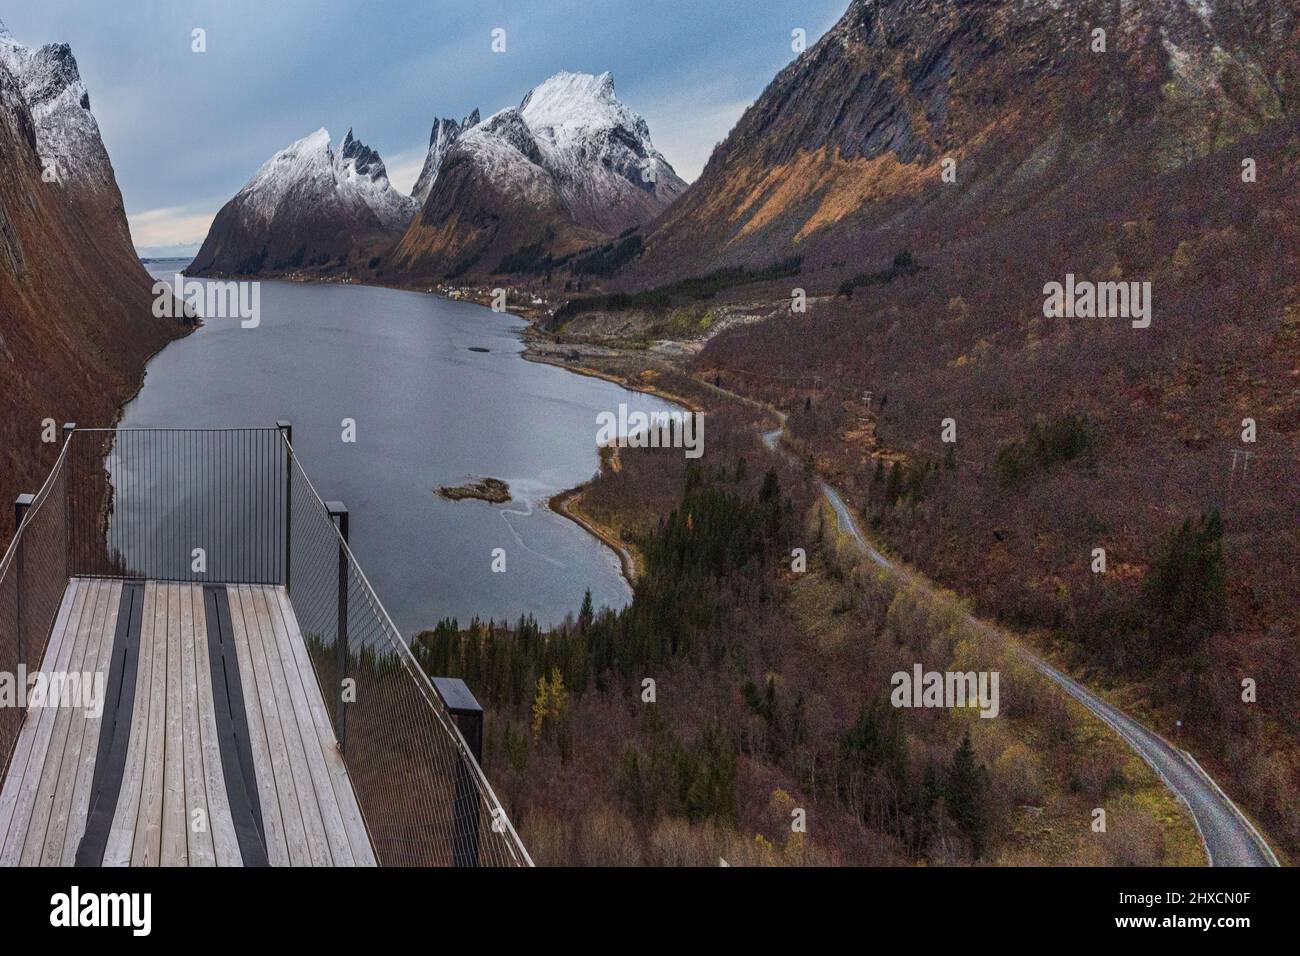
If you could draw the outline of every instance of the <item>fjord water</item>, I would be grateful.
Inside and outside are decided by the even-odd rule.
[[[597,606],[623,607],[631,598],[615,555],[576,525],[544,507],[549,496],[589,479],[597,470],[597,414],[626,403],[630,410],[667,411],[674,407],[658,399],[522,358],[521,319],[431,295],[355,285],[264,282],[259,326],[243,329],[238,319],[209,318],[193,335],[169,345],[150,362],[142,390],[124,409],[121,427],[188,427],[272,426],[278,418],[292,421],[295,450],[322,498],[343,500],[350,512],[352,550],[398,626],[407,636],[449,615],[465,624],[473,616],[514,619],[527,612],[550,624],[577,610],[588,587]],[[435,493],[439,485],[458,485],[477,475],[505,479],[514,498],[508,505],[445,501]],[[150,273],[169,284],[185,262],[152,262]],[[343,419],[356,420],[356,443],[342,441]],[[492,552],[505,549],[506,571],[492,572]]]

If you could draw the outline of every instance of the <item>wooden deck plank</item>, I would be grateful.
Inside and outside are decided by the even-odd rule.
[[[20,730],[0,794],[0,852],[7,841],[26,769],[34,746],[38,723],[34,720],[25,720]],[[45,654],[47,658],[56,658],[72,615],[81,583],[74,578],[67,587],[54,623]]]
[[[62,865],[63,851],[78,785],[87,760],[92,768],[97,753],[99,717],[93,717],[82,707],[70,708],[67,716],[69,720],[58,781],[55,787],[44,837],[36,847],[38,857],[32,863],[45,866]],[[95,609],[79,664],[74,661],[73,670],[79,674],[78,681],[89,681],[88,689],[100,695],[99,708],[102,717],[103,694],[107,688],[101,676],[98,690],[94,690],[95,675],[101,673],[100,668],[103,634],[109,620],[116,619],[117,606],[115,602],[121,588],[108,580],[96,583],[97,592]],[[88,699],[83,688],[82,700]],[[28,837],[29,843],[33,835],[30,831]]]
[[[135,690],[127,753],[119,795],[103,859],[104,867],[130,866],[143,783],[152,677],[153,637],[159,589],[155,582],[147,582],[144,589]]]
[[[108,682],[114,638],[117,626],[123,588],[122,581],[110,582],[107,594],[107,611],[102,624],[94,667],[102,694],[100,714],[84,720],[81,755],[73,787],[66,825],[63,829],[63,838],[61,847],[48,839],[42,865],[72,866],[87,822],[104,709],[108,706]]]
[[[190,866],[216,866],[213,831],[214,823],[208,801],[199,715],[199,701],[196,647],[196,614],[204,613],[201,587],[187,584],[180,586],[181,620],[181,635],[177,645],[180,652],[184,806],[182,811],[187,851],[187,861]],[[209,666],[205,645],[202,666]]]
[[[250,586],[242,585],[237,588],[243,615],[253,677],[258,689],[257,697],[267,737],[273,774],[286,834],[292,866],[309,866],[314,864],[315,857],[291,763],[279,706],[267,663],[256,606]]]
[[[48,684],[46,706],[54,710],[54,726],[39,779],[38,787],[19,862],[19,866],[34,866],[40,863],[57,809],[62,805],[66,825],[66,807],[70,799],[76,769],[68,759],[79,760],[83,711],[54,697],[64,692]],[[101,625],[104,605],[102,598],[103,582],[93,582],[80,618],[67,668],[54,673],[46,672],[47,679],[65,680],[84,671],[87,653],[93,644],[97,649],[97,627]],[[62,844],[61,826],[57,837]],[[75,743],[76,754],[69,754]]]
[[[150,668],[151,678],[151,692],[145,704],[148,711],[147,732],[140,799],[131,854],[131,866],[158,866],[161,859],[162,815],[164,796],[164,767],[166,739],[167,659],[168,624],[171,592],[168,584],[160,583],[157,587]]]
[[[354,865],[376,866],[377,862],[372,845],[329,715],[310,657],[287,592],[282,588],[273,588],[269,592],[279,609],[284,632],[284,645],[292,659],[292,664],[286,663],[286,669],[292,682],[295,672],[309,710],[311,723],[315,731],[321,755],[346,832]]]
[[[268,670],[278,703],[292,770],[306,826],[314,866],[352,865],[351,852],[333,790],[328,778],[300,682],[295,678],[290,682],[282,645],[285,641],[285,628],[276,602],[265,587],[255,587],[250,590],[261,628]]]
[[[34,735],[22,775],[18,780],[10,824],[0,856],[0,865],[16,866],[21,856],[32,819],[40,777],[43,772],[55,723],[55,715],[52,708],[42,707],[27,711],[26,723],[34,726]],[[66,671],[86,605],[94,594],[90,585],[82,584],[77,589],[72,613],[67,620],[55,649],[53,635],[47,646],[46,656],[39,666],[44,672]]]
[[[99,714],[86,719],[82,732],[82,749],[68,809],[68,816],[61,845],[57,845],[50,840],[45,841],[45,852],[41,862],[43,866],[73,866],[77,860],[77,848],[86,832],[86,820],[90,813],[91,786],[95,778],[95,764],[99,759],[99,736],[108,702],[108,673],[113,654],[113,637],[117,630],[117,617],[122,601],[122,581],[110,581],[107,597],[108,612],[100,629],[99,646],[95,653],[94,674],[99,675],[101,697]],[[87,655],[87,670],[90,669],[90,659]]]
[[[161,828],[160,866],[188,866],[188,854],[184,735],[184,708],[182,662],[184,647],[185,618],[188,611],[192,630],[192,605],[188,599],[188,585],[183,595],[181,583],[167,585],[169,604],[165,644],[166,656],[166,686],[163,763],[163,795]]]
[[[237,587],[231,586],[226,589],[230,605],[233,637],[235,641],[261,811],[265,830],[268,860],[272,866],[305,865],[306,854],[300,816],[296,815],[296,798],[293,818],[289,818],[282,807],[278,784],[273,768],[276,761],[283,759],[283,748],[277,753],[272,749],[270,732],[266,725],[245,621],[242,598]]]
[[[26,769],[36,737],[36,720],[26,720],[21,727],[0,793],[0,851],[7,840]],[[74,579],[65,590],[51,633],[45,655],[49,657],[56,657],[75,605],[80,582]]]
[[[198,728],[201,750],[203,781],[203,796],[209,811],[210,834],[216,865],[224,867],[242,866],[242,857],[234,827],[225,781],[216,722],[203,588],[195,586],[192,593],[194,608],[194,667],[197,695]],[[190,863],[196,861],[192,850]]]

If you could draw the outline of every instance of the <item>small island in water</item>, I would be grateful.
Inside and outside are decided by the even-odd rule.
[[[511,498],[509,487],[505,481],[491,477],[459,486],[442,486],[437,489],[438,495],[453,502],[469,498],[477,499],[496,504],[509,502]]]

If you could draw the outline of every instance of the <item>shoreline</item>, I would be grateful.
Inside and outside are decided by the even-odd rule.
[[[529,305],[520,310],[507,309],[507,313],[525,321],[528,325],[516,331],[525,347],[519,355],[523,360],[553,366],[573,374],[602,380],[634,392],[649,395],[674,403],[691,412],[705,411],[699,403],[649,384],[633,383],[617,375],[591,366],[572,364],[560,354],[539,347],[540,342],[550,340],[538,325],[546,307]],[[583,493],[591,483],[590,479],[553,495],[544,502],[548,510],[574,523],[614,553],[618,560],[622,576],[630,588],[635,586],[637,575],[636,559],[628,547],[611,531],[581,512],[580,504]],[[362,285],[437,296],[445,300],[464,302],[490,308],[491,291],[483,287],[473,286],[459,287],[465,294],[454,297],[444,288],[386,283],[381,281],[319,277],[303,275],[242,277],[248,281],[281,281],[305,284]],[[236,277],[209,273],[189,276],[198,279],[223,280]]]
[[[371,278],[365,279],[352,276],[318,276],[297,273],[241,275],[212,272],[190,273],[178,270],[187,278],[215,281],[286,282],[298,284],[310,284],[372,287],[437,296],[449,301],[464,302],[491,308],[492,288],[505,288],[508,294],[516,287],[507,284],[490,288],[476,285],[456,286],[435,285],[429,286],[422,283],[388,282]],[[545,315],[544,310],[549,302],[538,305],[528,302],[509,307],[509,295],[506,313],[534,324]],[[455,296],[452,292],[462,293]]]
[[[527,361],[550,365],[580,376],[599,379],[637,393],[650,395],[681,406],[689,412],[704,412],[704,408],[694,401],[651,385],[633,384],[615,374],[592,367],[572,364],[552,353],[536,350],[529,342],[521,356]]]
[[[580,510],[581,497],[590,484],[589,480],[555,495],[546,501],[546,507],[554,513],[575,523],[598,541],[613,551],[618,558],[622,576],[630,587],[634,588],[637,576],[636,559],[630,550],[610,529],[598,524],[591,518]]]

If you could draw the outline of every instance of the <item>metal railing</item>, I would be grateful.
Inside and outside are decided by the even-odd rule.
[[[531,861],[478,764],[481,739],[473,740],[474,707],[452,710],[414,658],[350,550],[347,538],[348,514],[340,503],[325,504],[300,465],[286,432],[285,443],[289,464],[289,595],[308,648],[375,849],[382,863],[401,865],[531,865]]]
[[[212,429],[140,428],[72,430],[68,444],[70,559],[74,575],[170,581],[275,584],[284,582],[287,459],[277,427]]]
[[[36,495],[21,495],[15,505],[15,534],[0,563],[0,673],[10,674],[25,686],[25,675],[39,669],[53,625],[59,613],[69,575],[67,533],[68,444],[67,440],[45,484]],[[0,765],[6,773],[25,717],[25,707],[0,707]]]
[[[428,678],[419,665],[349,549],[346,508],[322,500],[293,451],[291,427],[283,421],[272,428],[212,429],[65,429],[65,444],[51,475],[34,500],[20,499],[19,531],[0,565],[0,669],[39,668],[69,577],[80,576],[214,583],[283,585],[288,592],[377,856],[384,865],[529,866],[532,862],[480,768],[482,713],[462,682]],[[23,721],[21,710],[0,709],[0,747],[7,765]]]

